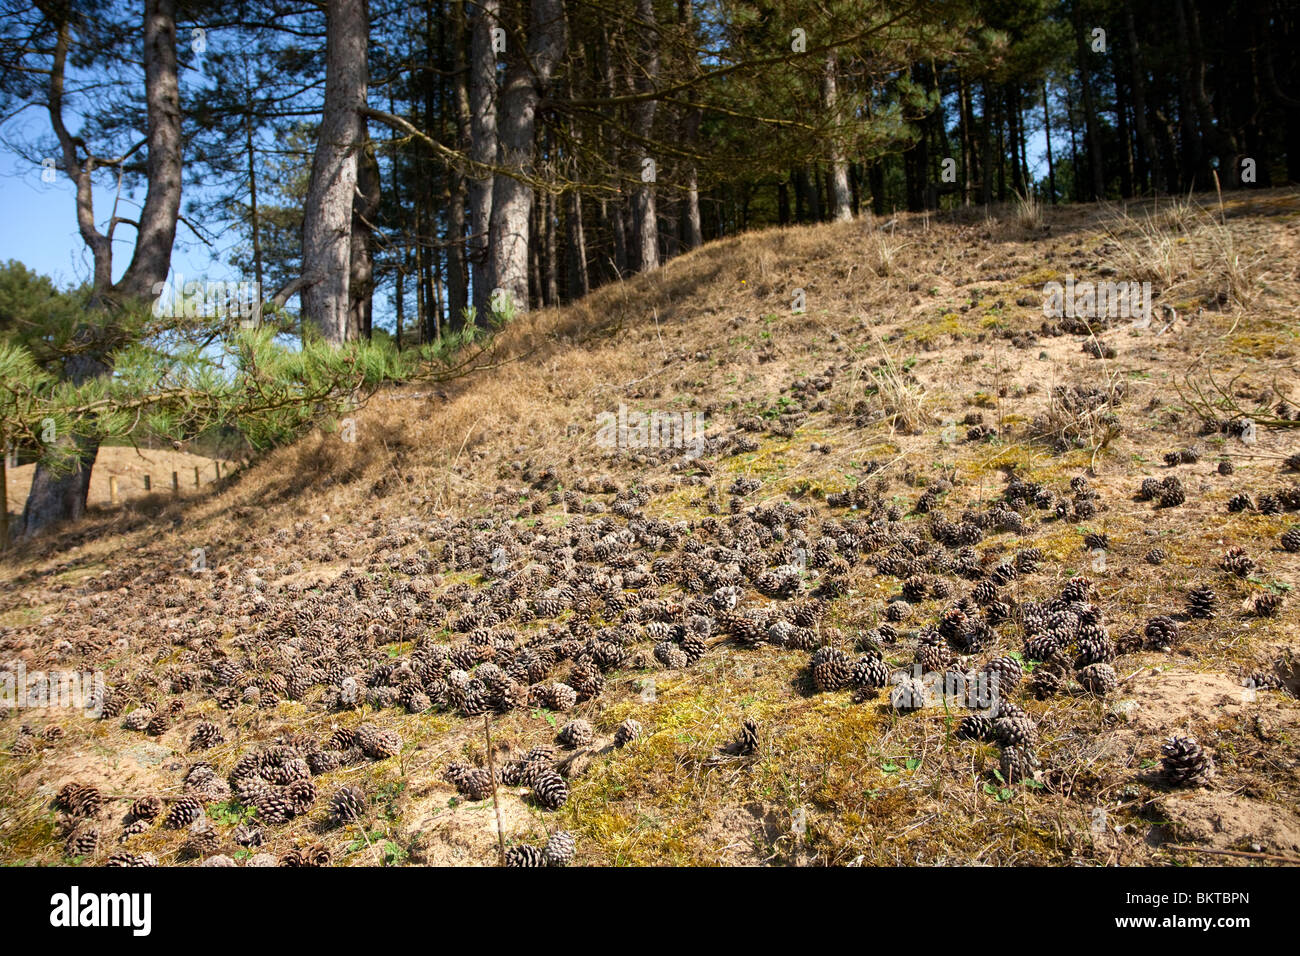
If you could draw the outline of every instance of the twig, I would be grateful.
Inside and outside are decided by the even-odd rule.
[[[1217,855],[1223,855],[1294,864],[1300,864],[1300,857],[1296,857],[1258,852],[1254,852],[1176,845],[1171,844],[1161,848],[1189,852],[1193,852]]]
[[[492,782],[493,802],[497,826],[500,861],[501,866],[506,867],[506,852],[498,792],[497,776],[495,772],[492,741],[490,731],[490,716],[484,713],[484,727],[487,750],[487,757],[488,767]]]

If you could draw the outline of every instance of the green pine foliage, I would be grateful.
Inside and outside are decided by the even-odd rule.
[[[79,293],[60,292],[49,281],[12,262],[0,271],[0,440],[38,451],[44,463],[56,470],[73,466],[78,443],[130,442],[144,436],[182,441],[215,429],[235,429],[258,451],[291,441],[307,430],[354,410],[383,383],[450,379],[469,372],[493,349],[491,334],[470,324],[422,348],[399,351],[387,337],[332,346],[310,332],[296,337],[293,317],[281,310],[254,327],[222,316],[156,316],[150,307],[108,308],[90,303]],[[101,357],[112,372],[78,381],[62,373],[67,360],[82,351]],[[494,328],[510,317],[495,316]]]

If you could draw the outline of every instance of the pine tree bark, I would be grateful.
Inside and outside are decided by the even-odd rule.
[[[568,258],[568,268],[569,298],[573,299],[587,295],[590,290],[590,285],[584,229],[582,219],[582,203],[581,196],[577,189],[571,189],[567,195],[566,226],[567,235],[566,250]]]
[[[565,49],[567,31],[562,0],[532,0],[528,49],[513,55],[501,95],[498,122],[500,145],[500,163],[518,174],[529,175],[534,172],[534,142],[536,115],[542,92]],[[494,179],[489,239],[492,270],[492,289],[501,289],[510,299],[516,309],[527,311],[529,291],[529,222],[533,196],[533,187],[512,176],[497,174]]]
[[[473,162],[487,166],[495,165],[498,155],[497,130],[498,93],[496,75],[496,54],[493,48],[493,31],[499,27],[499,0],[482,0],[477,4],[472,33],[469,94],[471,139],[469,153]],[[469,176],[468,189],[471,234],[468,241],[473,305],[479,325],[487,322],[492,288],[489,236],[493,202],[494,177],[478,168]]]
[[[1054,206],[1057,202],[1057,195],[1055,175],[1055,167],[1052,148],[1051,131],[1051,119],[1049,105],[1049,89],[1045,78],[1042,87],[1045,138],[1046,142],[1046,155],[1048,170],[1050,201]]]
[[[350,330],[351,233],[358,161],[364,138],[364,123],[360,111],[366,105],[368,16],[366,0],[329,0],[327,5],[326,78],[323,111],[304,210],[303,229],[303,274],[313,280],[302,292],[303,320],[315,327],[326,341],[337,344],[347,340]]]
[[[1146,81],[1146,67],[1142,58],[1132,11],[1128,5],[1124,5],[1125,30],[1128,44],[1133,105],[1134,125],[1144,150],[1151,173],[1153,187],[1156,193],[1163,194],[1167,189],[1164,167],[1155,137],[1150,127],[1148,116]]]
[[[822,104],[832,128],[828,153],[830,202],[832,218],[836,221],[847,221],[852,219],[852,199],[848,179],[848,163],[841,137],[842,116],[838,101],[838,56],[833,50],[827,57],[823,68],[822,85]]]
[[[981,150],[982,160],[981,183],[981,201],[984,206],[990,206],[993,200],[993,163],[992,130],[993,119],[992,108],[992,98],[987,78],[981,85],[982,120],[981,129]]]
[[[1091,199],[1100,200],[1105,194],[1104,170],[1099,127],[1088,60],[1089,50],[1085,39],[1081,8],[1076,2],[1074,16],[1077,57],[1084,115],[1086,145],[1088,151],[1091,176]]]
[[[655,176],[650,176],[654,162],[647,145],[652,135],[657,103],[655,99],[646,99],[633,105],[633,129],[638,141],[636,149],[638,184],[633,191],[633,208],[637,242],[638,272],[649,272],[660,266],[659,240],[655,191]],[[637,0],[636,16],[639,39],[639,62],[634,87],[639,94],[652,92],[658,79],[660,61],[658,36],[652,0]]]
[[[449,324],[454,328],[459,327],[469,303],[469,280],[466,257],[466,179],[460,170],[449,166],[447,170],[448,188],[447,204],[448,260],[448,286]],[[467,153],[471,142],[471,113],[468,90],[468,65],[465,59],[466,29],[464,7],[464,0],[455,0],[452,9],[452,35],[454,74],[452,83],[458,147]]]
[[[373,227],[381,205],[380,171],[372,144],[363,132],[364,144],[357,155],[357,185],[353,200],[350,247],[349,306],[348,341],[370,337],[373,312],[373,293],[375,287],[373,253]]]

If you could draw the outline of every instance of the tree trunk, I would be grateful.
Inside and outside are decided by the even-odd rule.
[[[1012,161],[1012,188],[1014,193],[1020,196],[1027,195],[1027,188],[1020,161],[1020,142],[1018,96],[1015,86],[1009,86],[1004,89],[1004,103],[1008,118],[1008,128]]]
[[[448,184],[447,209],[448,233],[448,285],[449,325],[453,328],[459,327],[469,303],[468,277],[466,258],[466,179],[459,169],[448,166],[447,171]],[[470,108],[467,77],[468,69],[464,54],[466,35],[464,0],[455,0],[452,14],[455,75],[453,85],[458,146],[463,151],[468,151],[472,141]]]
[[[1084,116],[1086,145],[1088,150],[1091,175],[1091,198],[1097,201],[1105,197],[1104,169],[1099,127],[1089,67],[1089,48],[1085,40],[1081,8],[1076,2],[1074,13],[1074,23],[1076,46]]]
[[[969,89],[963,76],[959,74],[957,79],[958,85],[958,99],[960,130],[962,175],[962,205],[967,207],[971,206],[973,195],[973,178],[972,174],[973,156],[973,146],[972,142]]]
[[[139,222],[139,229],[132,259],[114,291],[118,298],[142,299],[153,294],[155,286],[165,280],[169,271],[181,200],[182,131],[177,61],[174,0],[147,0],[145,5],[144,50],[148,128],[148,154],[145,171],[148,187]]]
[[[558,208],[557,197],[553,194],[542,194],[540,208],[543,214],[542,231],[544,239],[545,259],[544,263],[545,303],[548,307],[554,307],[560,304],[558,276],[558,245],[557,230]]]
[[[513,56],[501,96],[498,118],[502,165],[522,175],[532,175],[536,111],[545,85],[564,51],[567,33],[562,0],[532,0],[527,53]],[[502,289],[517,309],[526,310],[528,306],[528,266],[529,214],[533,196],[533,187],[515,178],[500,173],[494,179],[490,231],[490,248],[492,267],[492,289]]]
[[[1120,190],[1122,198],[1131,198],[1133,194],[1134,170],[1134,161],[1128,114],[1128,96],[1117,62],[1114,83],[1116,96],[1115,109],[1117,124],[1117,132],[1120,144]]]
[[[315,326],[326,341],[337,344],[346,340],[349,334],[351,229],[354,192],[357,187],[358,154],[363,144],[364,125],[360,111],[366,104],[368,17],[366,0],[329,0],[327,7],[326,78],[322,119],[306,198],[303,223],[303,273],[314,281],[302,293],[303,320]]]
[[[838,55],[832,51],[827,57],[823,68],[822,87],[822,103],[831,127],[831,132],[828,156],[830,202],[832,217],[834,221],[847,221],[852,219],[851,196],[848,178],[848,163],[841,137],[841,126],[843,121],[838,104]]]
[[[471,140],[469,154],[474,163],[490,166],[496,164],[498,155],[497,130],[498,95],[496,75],[496,54],[493,49],[493,30],[498,27],[499,0],[479,0],[472,33],[469,95]],[[477,169],[470,173],[468,188],[471,221],[470,225],[469,250],[473,306],[479,323],[485,323],[489,312],[492,287],[489,237],[494,195],[494,179],[492,173]]]
[[[1146,89],[1146,69],[1141,56],[1132,9],[1124,4],[1124,15],[1131,71],[1134,124],[1146,155],[1155,192],[1163,194],[1167,189],[1164,168],[1156,141],[1149,124]]]
[[[633,194],[634,222],[637,234],[638,256],[638,272],[649,272],[660,266],[659,242],[654,177],[646,178],[653,167],[648,145],[653,132],[653,123],[656,110],[656,99],[646,99],[633,105],[633,130],[639,141],[636,147],[638,184]],[[659,74],[659,42],[652,0],[637,0],[636,16],[639,38],[639,60],[635,88],[638,93],[648,93],[654,90]]]
[[[1049,103],[1049,91],[1047,82],[1044,78],[1043,85],[1044,126],[1046,143],[1046,156],[1048,165],[1050,201],[1053,205],[1057,203],[1057,196],[1054,164],[1051,139],[1051,123]]]
[[[381,204],[380,172],[373,146],[367,138],[357,157],[357,187],[353,199],[350,245],[349,308],[348,340],[370,337],[373,311],[374,269],[372,248],[373,236],[373,225]]]
[[[48,112],[64,158],[66,171],[76,185],[76,207],[80,232],[92,254],[94,265],[93,308],[114,307],[123,302],[137,302],[157,293],[168,274],[181,198],[182,133],[177,60],[174,0],[146,0],[143,19],[143,53],[147,123],[146,196],[137,225],[137,237],[132,259],[120,282],[112,286],[112,225],[105,236],[95,227],[91,179],[95,161],[88,156],[83,164],[76,155],[79,142],[65,127],[62,110],[64,74],[69,41],[69,28],[64,7],[45,12],[56,25],[57,35],[49,86]],[[54,440],[66,453],[75,454],[75,468],[54,472],[44,462],[37,462],[23,516],[23,538],[33,538],[54,523],[80,518],[85,510],[91,473],[98,450],[98,440],[59,434]],[[63,362],[62,377],[75,386],[111,372],[102,349],[88,341],[86,350],[71,355]]]
[[[981,85],[982,116],[981,143],[982,164],[981,181],[981,203],[988,207],[993,202],[993,163],[992,130],[993,116],[991,108],[991,97],[988,80],[984,80]]]
[[[569,258],[568,275],[570,299],[586,296],[590,290],[590,283],[586,252],[585,236],[582,219],[582,204],[581,195],[577,189],[571,189],[567,197],[567,253]]]
[[[872,162],[868,170],[868,180],[871,192],[871,200],[873,216],[883,216],[886,210],[885,201],[883,160],[877,160]]]

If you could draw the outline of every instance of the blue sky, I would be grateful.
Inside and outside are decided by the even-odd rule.
[[[5,150],[0,157],[0,261],[16,259],[37,272],[50,276],[61,286],[75,285],[91,277],[91,259],[77,228],[74,183],[59,170],[54,183],[43,182],[40,168]],[[228,269],[219,261],[214,264],[212,253],[181,224],[173,254],[173,269],[190,278],[203,277],[211,268],[214,278],[227,278]],[[135,236],[132,227],[121,225],[116,232],[114,254],[114,280],[120,276],[130,262]],[[113,209],[115,189],[98,184],[93,191],[95,216],[101,232]],[[30,130],[41,133],[34,113],[5,128],[6,134]],[[133,219],[139,213],[139,197],[123,196],[119,213]]]

